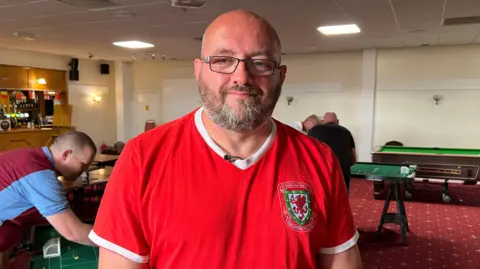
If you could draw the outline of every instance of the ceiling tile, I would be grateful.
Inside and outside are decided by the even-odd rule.
[[[74,7],[60,2],[54,1],[29,1],[22,4],[8,5],[2,6],[0,3],[0,21],[6,21],[13,20],[20,21],[25,18],[34,17],[39,17],[59,14],[64,13],[77,11],[78,9]]]
[[[402,36],[398,36],[394,37],[375,37],[367,38],[363,39],[362,44],[364,48],[370,48],[381,47],[385,48],[398,47],[404,47],[406,44],[406,38]]]
[[[433,27],[437,27],[441,25],[443,7],[445,0],[390,0],[396,15],[401,30],[426,29]]]
[[[0,0],[0,8],[7,6],[21,5],[25,4],[41,2],[46,2],[49,0]]]
[[[477,36],[478,33],[462,32],[455,32],[457,33],[440,34],[438,37],[438,45],[442,45],[461,44],[468,44],[474,41]]]
[[[397,27],[390,5],[387,0],[364,0],[360,1],[356,0],[334,0],[348,15],[352,20],[352,22],[358,24],[362,31],[362,35],[374,37],[375,36],[380,36],[384,33],[390,31],[396,31]]]
[[[446,5],[445,10],[444,18],[454,18],[459,17],[476,16],[480,14],[480,1],[476,0],[449,0]]]
[[[437,34],[429,33],[410,33],[405,35],[405,37],[406,43],[405,41],[406,46],[413,46],[432,45],[437,45],[438,41],[438,36]]]

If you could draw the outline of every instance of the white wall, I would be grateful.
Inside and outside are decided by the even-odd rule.
[[[357,119],[358,102],[357,101],[361,94],[362,82],[362,52],[351,52],[347,53],[340,53],[307,55],[285,56],[284,61],[288,69],[281,97],[274,112],[274,117],[283,122],[288,123],[305,119],[309,114],[316,114],[322,117],[325,112],[332,111],[336,112],[340,120],[341,124],[350,129],[354,135],[358,133],[360,125]],[[294,97],[293,102],[288,106],[286,98],[288,96]]]
[[[19,66],[33,67],[51,69],[64,70],[68,69],[69,58],[62,56],[33,52],[0,48],[0,64]]]
[[[193,61],[139,61],[134,63],[133,68],[133,84],[134,91],[156,91],[160,93],[160,104],[163,104],[163,92],[162,92],[164,81],[170,79],[194,79],[193,68]],[[160,118],[164,120],[162,110],[160,109],[161,113]],[[193,96],[185,96],[185,98],[190,98]],[[156,124],[164,123],[165,119],[164,121]]]
[[[315,55],[284,56],[284,62],[288,67],[287,78],[284,87],[284,91],[275,111],[274,116],[280,120],[288,123],[303,119],[313,112],[321,115],[328,111],[336,111],[341,118],[342,123],[354,129],[358,127],[354,115],[356,105],[355,100],[360,93],[362,80],[362,52],[349,53]],[[198,91],[194,78],[192,61],[167,61],[163,62],[135,62],[134,67],[134,91],[157,91],[161,93],[162,115],[163,122],[172,120],[173,115],[178,115],[183,111],[189,111],[198,106]],[[287,107],[285,96],[294,96],[294,102]],[[323,92],[304,92],[307,90],[320,90]],[[175,105],[181,101],[182,108]],[[332,83],[335,87],[329,87]],[[178,85],[177,89],[172,85]]]
[[[389,50],[383,50],[378,53],[377,88],[375,114],[375,144],[382,144],[390,140],[398,140],[408,145],[416,146],[457,147],[467,147],[480,148],[480,107],[478,103],[480,99],[480,46],[453,46],[449,47],[436,47]],[[442,99],[436,106],[433,95],[441,95]]]
[[[480,107],[477,103],[480,98],[480,46],[443,46],[356,52],[285,56],[283,61],[288,67],[287,77],[280,100],[274,113],[275,117],[286,123],[301,120],[313,113],[320,115],[327,111],[335,111],[338,115],[341,123],[351,130],[357,142],[357,147],[363,150],[360,160],[369,161],[369,150],[375,145],[380,145],[390,140],[400,140],[407,145],[418,146],[461,147],[480,147],[480,116]],[[162,96],[160,104],[163,122],[168,121],[194,108],[198,103],[198,94],[193,75],[193,66],[191,61],[138,62],[134,64],[134,90],[152,90],[160,92]],[[436,105],[432,98],[433,94],[439,94],[444,98]],[[294,102],[289,106],[286,100],[286,96],[294,96]],[[167,92],[163,91],[166,84]]]
[[[102,101],[98,104],[93,105],[91,97],[88,93],[76,92],[69,93],[70,96],[69,101],[73,107],[72,124],[78,130],[89,134],[99,147],[102,142],[110,144],[114,144],[116,132],[115,125],[115,101],[113,96],[115,92],[114,75],[114,69],[112,64],[110,64],[110,75],[101,75],[99,66],[100,62],[89,60],[80,60],[79,65],[80,81],[70,83],[75,84],[94,86],[103,86],[109,88],[108,92],[102,96]],[[69,57],[17,50],[6,49],[0,48],[0,64],[34,67],[61,70],[68,70]]]
[[[78,131],[83,131],[92,137],[97,146],[104,144],[113,145],[116,141],[116,123],[115,100],[115,75],[114,64],[110,64],[110,74],[106,75],[100,74],[100,62],[89,60],[79,60],[79,68],[80,78],[79,82],[69,81],[69,102],[72,106],[72,125],[76,127]],[[97,103],[92,100],[94,95],[102,97],[101,101]],[[80,89],[91,89],[89,90],[78,90]],[[79,85],[83,87],[74,87]]]
[[[133,127],[131,123],[138,124],[133,116],[134,112],[133,75],[132,62],[125,62],[117,61],[115,64],[115,105],[116,119],[115,117],[116,125],[116,140],[126,142],[136,135]]]
[[[162,86],[162,101],[163,99],[161,110],[162,118],[161,122],[166,122],[171,121],[184,115],[190,112],[197,107],[201,105],[200,101],[201,101],[196,80],[193,78],[187,78],[183,79],[164,79]]]

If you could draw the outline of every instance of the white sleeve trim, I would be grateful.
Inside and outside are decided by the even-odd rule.
[[[99,246],[100,247],[107,249],[120,255],[134,262],[139,263],[148,263],[149,261],[149,256],[142,256],[128,250],[111,242],[104,239],[99,236],[92,230],[89,234],[89,239]]]
[[[303,127],[302,122],[294,122],[290,124],[290,128],[291,127],[295,129],[300,132],[303,132]]]
[[[327,248],[323,248],[319,250],[319,253],[324,254],[337,254],[345,251],[356,245],[357,242],[359,238],[359,234],[357,230],[356,231],[353,237],[340,245],[333,247]]]

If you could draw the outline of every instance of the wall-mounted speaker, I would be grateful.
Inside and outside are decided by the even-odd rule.
[[[79,62],[77,58],[72,58],[69,64],[71,69],[73,70],[77,70],[78,68]]]
[[[79,70],[69,70],[69,80],[72,81],[79,81]]]
[[[110,73],[109,68],[109,64],[100,64],[100,73],[103,74],[108,74]]]

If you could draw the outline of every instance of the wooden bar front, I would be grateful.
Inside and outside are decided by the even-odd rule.
[[[73,129],[69,127],[52,127],[54,128],[42,129],[14,129],[10,131],[0,132],[0,152],[21,148],[36,148],[44,146],[49,146],[58,135]]]

